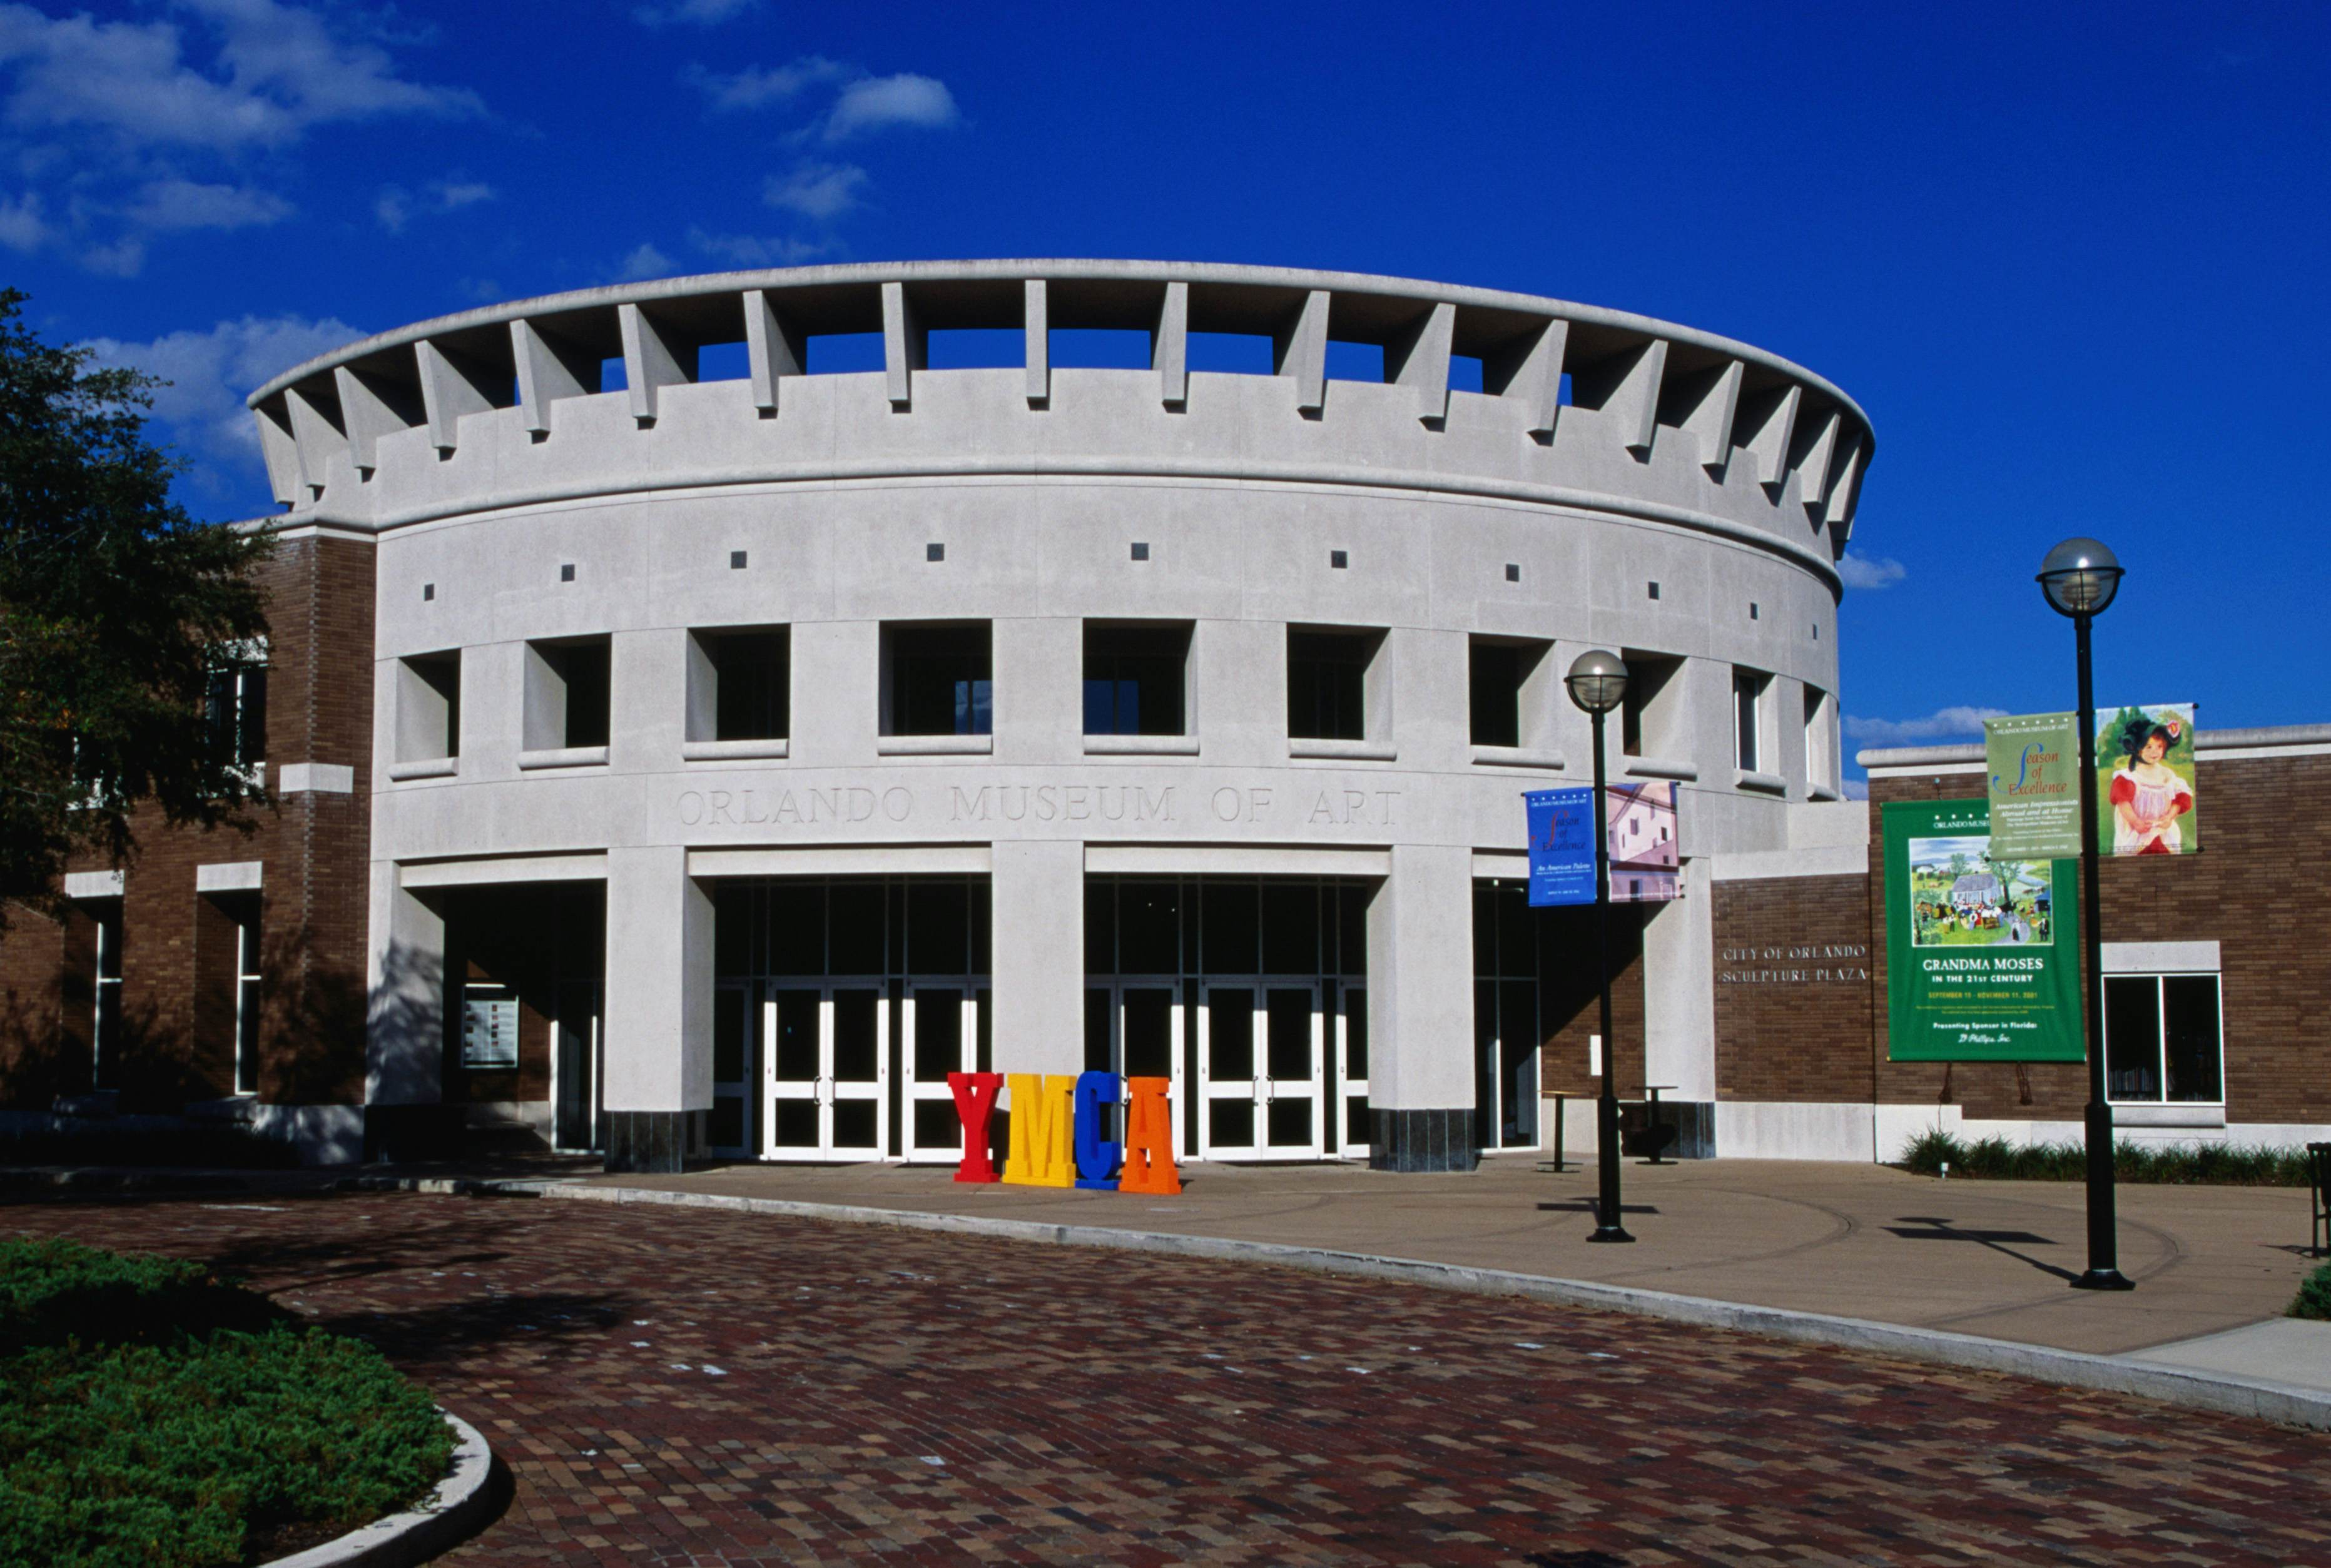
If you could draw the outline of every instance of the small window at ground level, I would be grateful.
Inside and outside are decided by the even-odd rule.
[[[2107,1098],[2114,1103],[2215,1104],[2223,1102],[2220,982],[2214,974],[2108,975],[2104,983]]]

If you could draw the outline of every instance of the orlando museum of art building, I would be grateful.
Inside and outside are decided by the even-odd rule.
[[[1841,798],[1837,570],[1875,445],[1864,412],[1837,385],[1760,347],[1643,317],[1531,296],[1363,275],[1182,263],[999,261],[829,267],[654,281],[520,301],[400,328],[283,372],[250,396],[277,501],[269,640],[214,680],[214,727],[276,799],[255,834],[147,832],[132,864],[76,869],[62,922],[20,914],[0,946],[0,1130],[244,1125],[318,1163],[429,1154],[523,1136],[637,1170],[701,1157],[954,1163],[960,1136],[947,1073],[1111,1070],[1166,1079],[1180,1156],[1448,1171],[1546,1141],[1554,1095],[1660,1090],[1693,1155],[1884,1160],[1927,1127],[2021,1140],[2079,1136],[2080,1065],[1889,1060],[1878,803],[1983,795],[1978,747],[1867,753],[1871,803]],[[2105,868],[2107,1076],[2127,1136],[2292,1143],[2331,1125],[2330,813],[2331,727],[2198,733],[2209,852]],[[1606,739],[1613,780],[1674,784],[1679,810],[1638,817],[1682,896],[1619,907],[1614,1039],[1596,1039],[1593,910],[1527,906],[1523,793],[1589,777],[1589,729],[1560,677],[1590,647],[1620,651],[1632,679]]]

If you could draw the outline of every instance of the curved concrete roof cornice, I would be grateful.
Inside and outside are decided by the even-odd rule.
[[[1355,272],[1232,264],[1108,260],[999,258],[975,261],[856,263],[802,268],[747,270],[613,285],[511,301],[425,320],[367,337],[281,372],[248,396],[252,409],[300,382],[374,355],[442,337],[523,319],[756,290],[796,294],[812,290],[878,286],[882,283],[1017,282],[1023,280],[1200,284],[1273,291],[1326,291],[1557,319],[1699,348],[1781,375],[1835,401],[1860,424],[1866,452],[1874,451],[1874,434],[1867,413],[1840,386],[1792,361],[1740,341],[1639,314],[1535,295]]]

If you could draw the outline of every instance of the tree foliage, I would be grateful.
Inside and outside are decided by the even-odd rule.
[[[95,367],[90,349],[45,343],[23,319],[24,294],[0,289],[0,927],[10,900],[53,908],[68,857],[90,851],[117,865],[134,856],[133,814],[145,806],[173,825],[248,827],[264,792],[210,744],[204,703],[210,672],[228,651],[263,635],[267,628],[254,568],[270,546],[265,536],[194,520],[168,494],[182,462],[149,442],[145,428],[154,379],[129,369]]]

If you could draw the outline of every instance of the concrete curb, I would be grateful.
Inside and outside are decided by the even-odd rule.
[[[2331,1394],[2302,1387],[1966,1335],[1584,1281],[1286,1244],[1014,1220],[639,1188],[562,1183],[528,1186],[538,1196],[575,1201],[692,1207],[1175,1256],[1268,1264],[1637,1315],[2081,1389],[2145,1398],[2177,1406],[2331,1431]]]
[[[448,1411],[444,1417],[457,1435],[452,1472],[417,1508],[382,1518],[327,1543],[265,1564],[262,1568],[409,1568],[435,1557],[480,1530],[492,1517],[491,1451],[480,1432]]]

